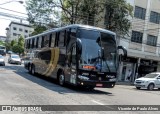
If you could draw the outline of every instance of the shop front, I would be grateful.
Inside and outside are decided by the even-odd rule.
[[[138,77],[136,78],[142,77],[149,73],[154,72],[158,71],[157,70],[158,62],[156,61],[142,59],[140,60],[140,64],[138,68]]]
[[[130,57],[126,57],[128,58],[122,61],[124,62],[121,62],[119,72],[119,76],[118,81],[125,82],[133,82],[135,77],[136,65],[137,67],[136,63],[137,65],[137,60],[139,59],[131,57]]]

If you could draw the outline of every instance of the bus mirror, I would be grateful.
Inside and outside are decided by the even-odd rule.
[[[125,60],[127,57],[127,52],[126,48],[125,48],[122,46],[118,46],[118,49],[122,49],[124,54],[123,56]]]
[[[80,39],[77,39],[76,43],[77,45],[77,53],[79,57],[82,53],[82,44]]]

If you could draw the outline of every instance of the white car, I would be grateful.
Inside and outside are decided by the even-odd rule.
[[[143,77],[139,78],[135,80],[134,85],[135,85],[137,89],[143,88],[147,88],[149,90],[154,90],[152,89],[156,88],[160,89],[160,72],[153,72],[155,73],[150,73],[146,75]]]
[[[5,61],[3,56],[1,54],[0,56],[0,65],[5,66]]]
[[[21,63],[21,57],[20,59],[19,55],[13,54],[11,54],[8,59],[8,63],[13,63],[21,65],[22,61]]]

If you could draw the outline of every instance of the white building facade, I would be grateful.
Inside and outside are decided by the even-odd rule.
[[[129,31],[129,35],[124,38],[120,38],[119,45],[123,46],[127,49],[128,53],[128,58],[120,63],[118,73],[118,81],[131,82],[132,84],[136,78],[141,77],[148,73],[153,72],[159,71],[160,73],[160,6],[160,0],[125,0],[133,6],[133,18],[129,18],[131,22],[131,27]],[[103,18],[97,25],[94,26],[98,26],[102,28],[105,28],[104,19],[105,21],[105,14],[104,16],[105,11],[101,14]],[[128,73],[129,75],[131,70],[131,76],[129,81],[128,79]]]
[[[131,19],[132,25],[132,26],[130,30],[130,36],[123,38],[120,39],[120,45],[121,45],[125,46],[128,52],[128,58],[122,62],[121,61],[119,72],[119,81],[128,81],[133,82],[136,78],[141,77],[148,73],[153,72],[160,71],[160,64],[159,66],[160,58],[160,10],[159,8],[160,4],[160,0],[127,0],[133,7],[134,8],[133,12],[134,16],[132,20]],[[127,79],[130,69],[132,73],[131,78],[130,80]]]
[[[6,36],[0,36],[0,41],[5,42],[6,42],[6,38],[7,40]]]
[[[17,39],[21,36],[24,38],[26,38],[30,36],[30,35],[34,30],[31,25],[26,24],[22,23],[12,22],[10,23],[8,28],[6,28],[7,32],[6,34],[7,38],[7,42],[8,40],[9,42],[15,39]]]

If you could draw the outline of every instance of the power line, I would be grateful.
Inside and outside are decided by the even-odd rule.
[[[13,12],[25,15],[29,16],[27,14],[20,12],[8,9],[0,7],[0,9],[2,9]]]

